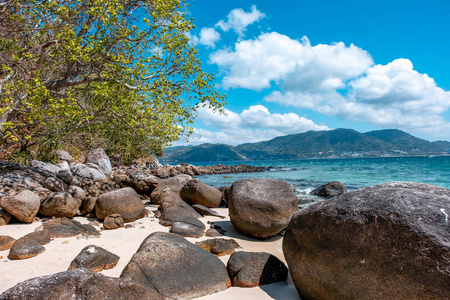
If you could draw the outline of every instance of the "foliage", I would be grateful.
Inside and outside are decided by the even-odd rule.
[[[220,110],[223,104],[223,97],[215,91],[212,84],[213,76],[202,71],[197,52],[189,42],[186,33],[194,27],[191,21],[186,19],[186,3],[182,0],[34,0],[28,1],[8,0],[0,3],[0,151],[25,150],[34,145],[42,146],[41,141],[57,138],[63,139],[64,146],[85,149],[101,146],[113,153],[117,153],[132,158],[148,152],[161,153],[163,148],[186,133],[190,133],[195,110],[201,104]]]

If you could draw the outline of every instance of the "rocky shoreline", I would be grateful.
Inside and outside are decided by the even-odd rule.
[[[370,299],[449,299],[450,263],[449,254],[450,226],[447,215],[450,211],[450,190],[422,183],[391,182],[350,192],[340,182],[331,182],[313,191],[327,200],[298,210],[299,200],[292,185],[281,180],[258,178],[239,180],[220,191],[191,176],[207,174],[222,174],[241,171],[254,172],[263,168],[244,166],[229,166],[195,167],[191,165],[162,166],[154,162],[137,165],[113,167],[103,150],[97,149],[87,155],[84,164],[72,162],[65,153],[57,165],[35,161],[28,167],[8,162],[0,162],[0,263],[4,274],[16,274],[0,277],[0,299],[52,298],[95,299],[103,298],[120,299],[135,297],[147,299],[224,299],[244,297],[263,299],[298,299],[298,295],[306,299],[338,299],[347,298]]]

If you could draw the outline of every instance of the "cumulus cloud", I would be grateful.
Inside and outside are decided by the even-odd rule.
[[[203,27],[199,33],[199,37],[195,35],[188,33],[188,37],[194,45],[200,44],[211,48],[215,48],[216,43],[220,40],[221,37],[219,32],[218,32],[212,27]]]
[[[226,20],[220,20],[215,26],[220,28],[226,32],[231,29],[235,31],[239,36],[243,36],[244,33],[247,27],[252,24],[259,21],[265,17],[265,14],[258,10],[255,5],[253,5],[250,12],[246,12],[241,8],[234,9],[231,11],[229,13]]]
[[[404,59],[398,59],[386,65],[375,65],[368,69],[364,75],[348,82],[348,94],[344,96],[336,91],[324,92],[320,93],[316,92],[290,90],[273,92],[264,99],[269,102],[276,102],[284,105],[310,109],[332,116],[336,116],[342,119],[354,121],[360,121],[384,128],[398,128],[408,131],[422,133],[441,132],[446,135],[450,127],[450,123],[446,121],[444,117],[438,114],[447,111],[450,107],[450,92],[443,90],[437,86],[434,80],[427,75],[419,73],[413,69],[411,61]]]
[[[189,139],[191,144],[210,143],[222,143],[235,145],[247,142],[257,142],[288,134],[304,132],[310,130],[328,130],[328,126],[318,125],[308,119],[293,113],[277,114],[279,113],[272,113],[265,107],[261,105],[256,105],[244,110],[239,114],[235,112],[225,109],[225,115],[221,115],[206,107],[199,108],[197,114],[197,119],[210,128],[215,128],[216,131],[201,129],[195,129],[193,134]]]
[[[212,53],[210,57],[210,62],[218,65],[225,74],[222,83],[225,88],[244,88],[258,90],[271,87],[272,82],[287,89],[319,91],[336,89],[345,87],[345,81],[360,75],[373,64],[373,60],[367,52],[353,45],[346,47],[344,43],[337,43],[330,45],[321,45],[312,46],[305,36],[301,41],[295,40],[275,32],[261,34],[257,39],[241,41],[235,44],[234,49],[222,49]]]

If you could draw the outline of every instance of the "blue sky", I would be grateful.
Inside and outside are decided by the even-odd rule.
[[[274,1],[267,0],[239,1],[197,0],[188,7],[196,28],[190,34],[191,41],[198,47],[205,71],[215,73],[217,89],[227,95],[226,117],[204,108],[199,109],[194,127],[196,132],[189,140],[189,144],[212,143],[237,144],[271,139],[277,136],[314,130],[350,128],[363,132],[387,128],[396,128],[428,140],[450,140],[450,1],[434,0],[346,1],[320,0]]]

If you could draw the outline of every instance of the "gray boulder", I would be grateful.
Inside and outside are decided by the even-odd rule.
[[[337,181],[333,181],[328,183],[317,188],[310,192],[311,195],[316,195],[325,198],[330,198],[341,195],[347,192],[345,185],[342,183]]]
[[[105,151],[101,148],[97,148],[92,150],[88,152],[85,159],[85,163],[92,163],[97,165],[103,173],[107,175],[111,174],[112,170],[112,168],[110,160]]]
[[[63,150],[57,150],[56,153],[60,161],[64,161],[68,163],[71,163],[72,159],[72,157],[67,151]]]
[[[189,299],[211,294],[224,290],[230,286],[230,280],[227,273],[225,265],[216,257],[210,253],[194,245],[179,235],[161,232],[157,232],[150,235],[143,241],[138,250],[133,256],[129,263],[125,267],[120,277],[131,280],[139,284],[146,286],[153,287],[161,293],[165,298],[172,299]]]
[[[450,221],[448,217],[450,213],[450,190],[422,183],[390,182],[350,192],[321,203],[314,204],[296,213],[284,235],[283,250],[292,277],[300,297],[307,299],[448,299],[450,294]]]
[[[160,204],[162,198],[165,191],[169,190],[179,196],[180,195],[180,191],[185,184],[190,180],[193,178],[191,176],[182,174],[183,175],[179,175],[169,178],[170,179],[161,180],[158,185],[152,192],[150,196],[151,197],[151,201],[156,204]]]
[[[39,211],[39,213],[45,216],[50,217],[54,217],[58,218],[65,217],[71,217],[75,216],[78,210],[81,205],[82,201],[80,198],[76,198],[72,197],[70,193],[64,192],[60,192],[58,193],[54,193],[42,201]]]
[[[298,209],[298,199],[295,192],[295,188],[290,184],[284,181],[275,179],[252,178],[237,181],[233,183],[229,190],[228,196],[229,196],[228,202],[230,219],[235,228],[244,234],[252,237],[261,238],[265,238],[273,236],[277,234],[287,227],[292,216]]]
[[[233,286],[246,287],[253,287],[287,280],[288,273],[288,269],[285,264],[276,257],[268,253],[262,252],[243,252],[241,251],[233,253],[227,263],[227,269],[231,279]]]
[[[14,260],[19,260],[26,259],[37,256],[39,254],[45,251],[45,249],[40,242],[31,237],[24,236],[15,241],[8,254],[8,258]]]
[[[214,187],[207,185],[199,180],[195,178],[189,181],[184,185],[180,191],[180,196],[183,200],[192,205],[199,204],[210,208],[214,208],[218,207],[221,201],[222,197],[222,192]]]
[[[127,187],[100,195],[97,200],[95,206],[95,212],[98,219],[103,220],[110,215],[116,214],[120,214],[125,222],[132,222],[144,216],[145,214],[145,209],[144,205],[136,191],[131,188]]]
[[[11,197],[4,197],[0,198],[0,207],[4,209],[20,221],[27,223],[31,223],[39,210],[41,198],[34,193],[28,190],[24,190]]]
[[[94,181],[95,182],[99,182],[104,181],[107,179],[104,173],[94,168],[88,167],[87,165],[83,164],[77,164],[71,167],[71,169],[73,174],[79,177],[84,178],[88,178]]]
[[[47,171],[53,174],[54,175],[56,175],[60,169],[60,168],[55,165],[51,164],[52,163],[47,163],[36,160],[32,160],[30,164],[31,166],[32,167],[37,168],[42,170]]]
[[[0,299],[5,300],[23,300],[34,299],[38,300],[51,299],[59,300],[68,299],[78,299],[89,300],[108,299],[113,300],[132,299],[163,300],[162,296],[152,288],[144,286],[129,280],[109,277],[84,269],[77,269],[75,270],[62,272],[51,275],[33,278],[20,283],[1,294]]]

